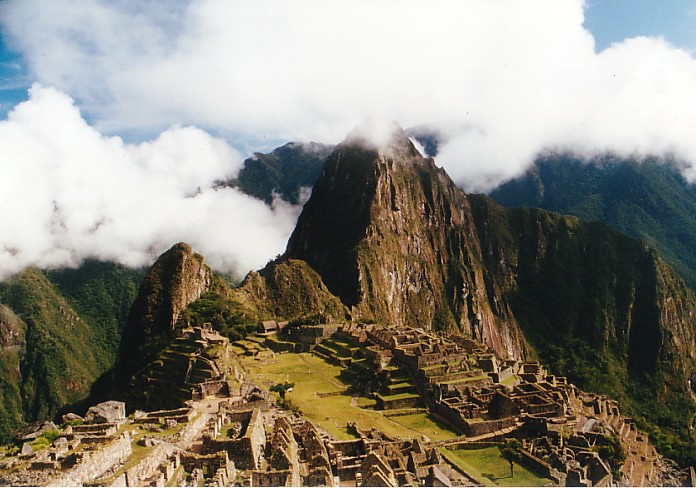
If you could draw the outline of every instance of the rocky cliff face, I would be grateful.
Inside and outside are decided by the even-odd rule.
[[[149,270],[142,283],[132,308],[125,328],[115,369],[115,382],[116,388],[124,387],[135,373],[146,364],[176,335],[175,326],[180,313],[191,303],[209,289],[213,276],[212,271],[204,262],[203,257],[195,253],[186,243],[179,243],[163,254]]]
[[[352,138],[341,144],[328,159],[289,241],[285,257],[304,260],[320,275],[327,287],[349,307],[355,319],[447,329],[452,327],[470,332],[472,336],[486,342],[504,357],[522,357],[525,353],[525,345],[515,320],[495,282],[489,280],[481,264],[482,256],[468,198],[432,160],[422,157],[402,131],[398,129],[388,145],[382,148],[371,146],[363,140]]]
[[[485,265],[499,286],[528,339],[549,363],[555,363],[557,373],[569,374],[582,384],[595,390],[625,392],[627,379],[632,379],[661,388],[651,393],[662,397],[665,391],[686,393],[688,386],[687,381],[696,363],[696,346],[695,323],[696,299],[677,274],[648,247],[600,223],[583,223],[572,217],[549,213],[538,209],[504,209],[484,196],[471,196],[471,200]]]
[[[11,309],[4,305],[0,304],[0,353],[4,354],[17,351],[23,346],[26,328],[26,325],[16,315]]]
[[[23,350],[26,330],[26,324],[17,317],[12,310],[4,305],[0,305],[0,439],[5,440],[7,435],[15,429],[23,420],[20,388],[22,377],[20,369],[20,361],[24,354]]]

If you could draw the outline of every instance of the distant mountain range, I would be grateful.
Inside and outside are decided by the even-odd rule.
[[[571,214],[588,221],[601,221],[629,235],[642,240],[657,251],[682,276],[692,289],[696,289],[696,186],[687,182],[673,162],[651,158],[641,161],[606,155],[587,160],[568,154],[555,154],[538,158],[533,167],[520,177],[504,184],[490,193],[491,198],[508,207],[536,207],[564,214]]]
[[[243,166],[236,178],[225,183],[237,187],[245,193],[265,201],[268,204],[272,203],[273,195],[276,194],[292,204],[296,204],[302,201],[302,188],[310,191],[314,183],[321,173],[322,166],[332,150],[333,146],[316,143],[288,143],[267,154],[256,153],[245,161]]]

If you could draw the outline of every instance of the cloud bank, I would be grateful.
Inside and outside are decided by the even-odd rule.
[[[297,209],[279,200],[271,207],[232,188],[214,188],[217,178],[235,175],[242,163],[242,156],[227,143],[193,127],[179,127],[164,131],[156,139],[136,144],[127,144],[117,136],[105,137],[88,125],[69,97],[54,89],[35,85],[30,92],[30,100],[18,105],[0,125],[0,276],[4,277],[31,265],[58,267],[75,265],[86,258],[114,261],[133,266],[148,265],[175,242],[185,240],[205,256],[214,267],[231,271],[238,276],[264,264],[269,257],[281,252],[297,218]]]
[[[589,154],[610,151],[623,155],[669,154],[682,161],[685,176],[696,181],[696,61],[686,52],[655,38],[634,38],[596,53],[592,36],[583,26],[583,0],[437,0],[430,2],[411,0],[314,0],[278,1],[182,0],[162,2],[123,0],[82,0],[78,8],[69,0],[6,0],[0,4],[0,21],[7,43],[22,53],[32,77],[73,97],[91,125],[87,125],[59,92],[42,87],[3,124],[3,133],[19,132],[27,151],[2,156],[0,181],[7,173],[22,182],[15,196],[44,228],[26,218],[5,218],[12,201],[2,210],[3,226],[14,225],[13,241],[5,242],[5,256],[32,255],[21,262],[58,263],[68,255],[96,255],[136,263],[153,249],[199,232],[201,245],[235,242],[214,247],[211,253],[241,269],[270,257],[284,247],[294,211],[280,206],[271,211],[231,190],[212,191],[210,182],[237,170],[240,158],[226,144],[195,128],[169,129],[174,124],[199,126],[243,151],[269,149],[270,142],[303,141],[337,142],[366,119],[397,120],[405,127],[424,124],[442,133],[444,142],[437,160],[465,190],[482,192],[522,172],[540,152],[557,149]],[[33,120],[51,99],[51,123]],[[133,146],[99,133],[126,136],[128,140],[153,139]],[[34,226],[43,228],[47,242],[38,246]],[[206,155],[201,162],[196,149],[204,146]],[[42,195],[35,203],[28,195]]]

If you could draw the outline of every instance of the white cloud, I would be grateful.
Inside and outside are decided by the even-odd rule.
[[[466,189],[479,192],[522,172],[538,152],[553,148],[586,152],[613,151],[622,154],[670,153],[683,160],[685,174],[696,181],[696,61],[686,52],[653,38],[633,38],[596,54],[593,38],[583,27],[583,0],[379,0],[253,0],[198,0],[158,2],[83,0],[78,5],[68,0],[6,0],[0,4],[0,20],[6,40],[24,55],[30,76],[73,97],[94,128],[85,123],[63,94],[47,88],[35,89],[30,103],[20,106],[2,126],[0,180],[2,209],[0,269],[19,263],[55,264],[89,255],[135,263],[182,238],[220,262],[239,270],[257,266],[280,251],[294,221],[294,210],[278,204],[274,212],[232,190],[211,190],[212,181],[237,169],[241,158],[222,142],[190,127],[169,129],[173,124],[199,126],[246,148],[263,141],[314,140],[335,144],[365,119],[397,120],[404,126],[427,124],[446,136],[437,161]],[[159,134],[155,139],[135,146],[102,134]],[[204,164],[198,162],[200,148],[205,147]],[[7,210],[21,203],[21,212]]]
[[[0,270],[7,275],[31,265],[50,267],[74,265],[84,258],[111,260],[134,266],[146,265],[178,240],[187,241],[217,268],[232,271],[238,276],[263,265],[269,258],[282,251],[296,220],[298,208],[277,201],[273,208],[232,188],[214,189],[215,181],[226,176],[234,176],[241,166],[242,157],[226,143],[192,127],[177,127],[162,132],[157,139],[137,144],[126,144],[118,137],[105,137],[88,125],[68,96],[54,89],[36,85],[32,88],[30,100],[17,106],[0,125],[0,156],[2,176],[0,180]]]
[[[76,98],[97,127],[108,132],[156,131],[176,122],[214,129],[234,141],[289,140],[336,142],[369,116],[399,121],[404,126],[428,123],[450,136],[439,160],[465,188],[480,190],[520,172],[539,151],[552,146],[639,153],[672,150],[690,161],[696,160],[696,139],[687,136],[696,122],[696,62],[690,56],[658,39],[633,39],[596,54],[592,37],[583,27],[583,0],[444,0],[429,2],[413,0],[340,0],[258,1],[199,0],[146,4],[130,1],[83,0],[78,9],[69,1],[6,0],[0,18],[10,41],[25,55],[32,73],[43,83],[58,87]]]

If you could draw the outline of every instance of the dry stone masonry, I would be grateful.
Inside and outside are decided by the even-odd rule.
[[[50,423],[30,425],[21,431],[22,450],[0,461],[0,485],[23,486],[395,486],[448,486],[481,484],[475,477],[450,460],[446,452],[492,446],[508,436],[521,439],[521,463],[562,486],[598,486],[679,484],[687,477],[655,452],[644,434],[622,416],[615,401],[581,392],[563,378],[549,375],[540,363],[498,358],[487,346],[463,336],[439,334],[419,328],[360,324],[297,326],[272,327],[267,323],[254,341],[241,341],[232,346],[208,327],[186,329],[184,337],[200,344],[203,352],[214,346],[216,376],[189,389],[190,397],[177,408],[127,413],[125,403],[111,401],[92,406],[84,417],[66,414],[60,427]],[[352,440],[338,440],[300,414],[284,410],[271,403],[269,394],[254,384],[232,349],[248,357],[272,357],[276,354],[290,354],[294,350],[308,351],[342,368],[345,380],[371,394],[386,417],[426,411],[461,435],[453,440],[434,442],[422,437],[403,439],[352,423],[346,426]],[[627,459],[617,464],[602,450],[616,441],[623,447]],[[36,443],[53,433],[58,436],[45,448]]]

